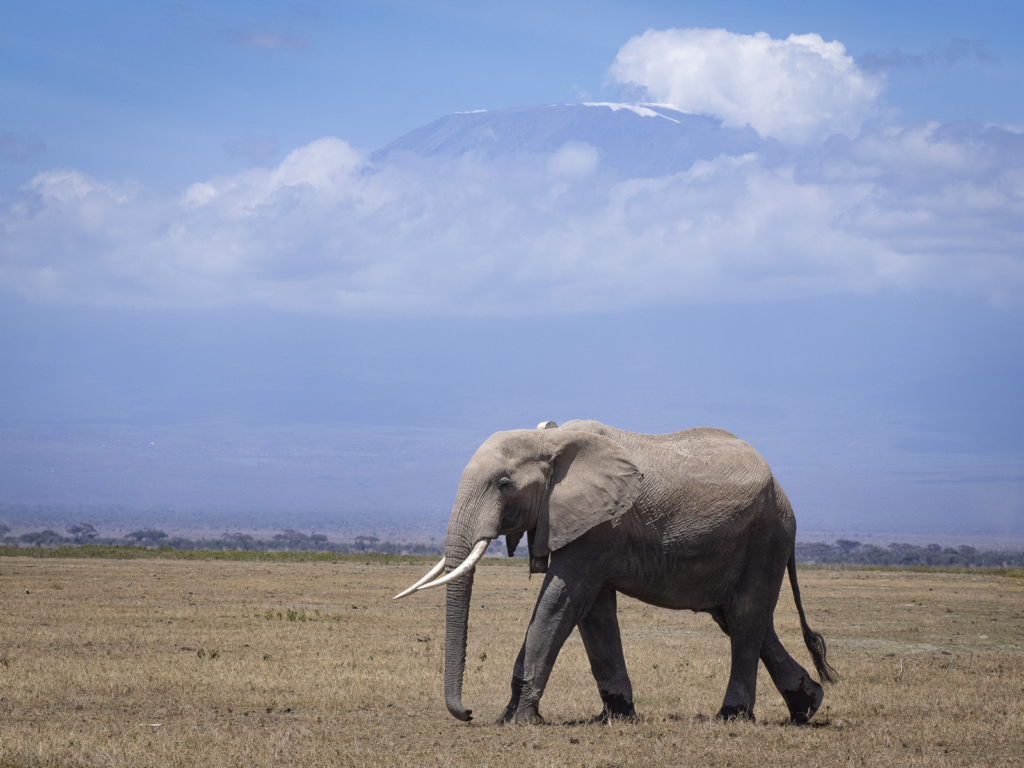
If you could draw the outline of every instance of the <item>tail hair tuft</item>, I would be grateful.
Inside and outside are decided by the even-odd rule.
[[[824,638],[818,633],[812,630],[804,623],[802,631],[805,644],[812,657],[815,668],[822,682],[829,683],[836,683],[839,678],[837,671],[828,663],[826,656],[827,650]]]

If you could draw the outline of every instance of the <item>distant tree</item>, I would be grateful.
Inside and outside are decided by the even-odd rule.
[[[71,526],[66,529],[70,533],[78,544],[82,544],[96,538],[98,533],[93,525],[84,522]]]
[[[278,534],[273,537],[274,549],[281,549],[300,550],[309,549],[309,543],[310,537],[292,529],[286,529],[282,534]]]
[[[857,554],[856,562],[864,564],[879,565],[890,565],[893,561],[893,554],[888,549],[884,549],[876,546],[868,546]]]
[[[0,524],[0,536],[4,536],[11,531],[10,527],[4,524]]]
[[[364,550],[368,547],[372,549],[377,545],[380,540],[378,537],[372,536],[357,536],[355,539],[355,544],[360,550]]]
[[[909,553],[916,551],[916,547],[910,544],[893,542],[889,545],[889,549],[897,556],[903,556]]]
[[[226,548],[241,550],[251,550],[256,548],[257,542],[253,536],[237,532],[232,534],[225,533],[222,538]]]
[[[859,541],[853,540],[840,539],[835,542],[835,547],[841,552],[846,555],[848,555],[862,545]]]
[[[55,531],[49,529],[39,532],[31,532],[18,537],[20,541],[30,546],[43,547],[53,547],[68,543],[67,539]]]
[[[795,546],[795,555],[798,562],[815,563],[822,563],[833,562],[836,557],[835,550],[827,544],[821,542],[807,543],[797,542]],[[521,550],[523,545],[519,545]]]
[[[126,538],[135,541],[141,546],[152,546],[157,545],[163,540],[168,538],[168,534],[160,530],[149,529],[145,530],[140,530],[127,534]]]

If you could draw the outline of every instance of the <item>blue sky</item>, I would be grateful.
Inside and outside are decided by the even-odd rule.
[[[884,101],[904,122],[969,120],[1023,125],[1024,61],[1019,42],[1024,22],[1019,2],[900,2],[895,3],[733,2],[656,3],[499,3],[482,2],[211,3],[49,2],[5,5],[0,33],[0,86],[5,131],[46,146],[21,163],[4,163],[2,188],[18,184],[39,170],[68,166],[106,178],[139,177],[152,184],[179,185],[244,166],[251,158],[230,155],[223,146],[253,138],[267,139],[278,150],[263,160],[280,160],[288,151],[328,134],[359,147],[373,149],[425,123],[455,111],[611,99],[607,71],[622,44],[650,28],[723,28],[748,35],[762,30],[777,38],[810,31],[842,42],[853,56],[892,59]],[[980,44],[956,52],[955,40]]]
[[[0,513],[15,523],[116,514],[165,526],[441,531],[459,473],[475,446],[495,430],[591,416],[621,428],[660,432],[701,425],[723,426],[753,443],[772,463],[807,530],[1024,537],[1024,234],[1024,13],[1015,3],[601,3],[395,3],[322,4],[40,3],[0,11],[0,353],[7,362],[0,374]],[[552,154],[371,161],[367,153],[449,113],[548,104],[622,101],[640,96],[760,132],[767,149],[704,160],[684,174],[634,180],[608,170],[596,148],[571,142]],[[788,94],[767,102],[760,96],[779,82]]]

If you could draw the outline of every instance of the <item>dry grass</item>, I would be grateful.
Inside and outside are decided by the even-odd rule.
[[[471,618],[465,700],[478,717],[469,725],[456,722],[445,711],[442,698],[443,589],[394,602],[389,598],[421,575],[427,566],[396,564],[1,559],[0,564],[0,765],[196,766],[329,765],[679,765],[696,766],[825,765],[1023,765],[1024,583],[1014,578],[952,574],[801,570],[801,585],[811,624],[825,635],[842,681],[830,689],[812,728],[787,727],[784,703],[762,672],[756,724],[708,720],[720,705],[728,675],[728,644],[707,616],[654,609],[626,598],[620,601],[621,624],[641,722],[606,725],[570,724],[595,714],[601,706],[577,635],[563,649],[541,708],[548,726],[500,727],[491,724],[506,702],[510,674],[540,582],[520,568],[478,568]],[[777,612],[777,628],[788,649],[809,667],[787,584]]]

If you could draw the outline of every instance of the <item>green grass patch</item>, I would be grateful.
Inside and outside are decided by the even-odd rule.
[[[181,550],[168,547],[149,548],[132,546],[90,545],[50,548],[0,546],[0,557],[13,557],[128,560],[141,559],[196,560],[281,562],[340,562],[379,565],[433,564],[438,559],[433,556],[388,555],[375,553],[343,554],[324,552],[272,552],[252,550]]]
[[[399,565],[433,565],[437,560],[437,555],[396,555],[372,553],[348,554],[297,551],[273,552],[254,550],[183,550],[166,547],[151,548],[132,546],[98,545],[64,546],[55,548],[37,547],[17,547],[0,545],[0,557],[13,557],[128,560],[141,559],[297,562],[353,563],[384,566]],[[847,564],[798,564],[798,570],[829,571],[871,571],[974,574],[1024,578],[1024,568],[1010,568],[950,566],[903,566]],[[479,562],[479,566],[492,567],[527,567],[527,558],[485,557]]]
[[[910,572],[929,573],[944,573],[1004,576],[1012,578],[1024,578],[1024,569],[1016,568],[939,565],[932,566],[924,565],[908,565],[904,566],[894,565],[842,564],[797,563],[798,570],[822,571],[876,571],[906,573]]]
[[[98,545],[65,546],[52,548],[42,547],[19,547],[0,545],[0,557],[11,557],[130,560],[140,559],[195,560],[281,562],[338,562],[385,566],[394,565],[433,565],[439,558],[435,555],[396,555],[372,553],[344,554],[325,552],[305,552],[301,551],[273,552],[254,550],[183,550],[166,547],[149,548],[133,546]],[[485,557],[479,562],[481,566],[526,566],[527,558]]]

